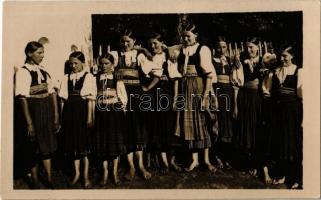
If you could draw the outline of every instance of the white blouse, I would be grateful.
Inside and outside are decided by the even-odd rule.
[[[240,60],[240,66],[238,67],[233,67],[231,75],[231,81],[234,86],[240,87],[244,85],[244,75],[243,66]],[[260,58],[258,55],[257,57],[249,59],[245,59],[244,62],[245,63],[249,65],[251,72],[253,72],[255,66],[259,63],[260,59]]]
[[[126,65],[130,66],[132,62],[136,62],[137,60],[137,52],[138,54],[137,50],[130,50],[132,51],[124,52],[120,52],[120,55],[125,57],[125,65]],[[117,51],[111,51],[110,53],[114,58],[114,66],[118,66],[119,59],[119,55]]]
[[[28,69],[22,68],[19,68],[16,74],[15,81],[15,96],[21,95],[22,96],[26,97],[30,97],[30,86],[32,82],[32,78],[29,71],[33,71],[37,72],[38,78],[38,84],[41,84],[41,81],[45,79],[44,78],[40,70],[41,69],[44,71],[46,71],[44,67],[37,65],[31,65],[27,63],[23,65]],[[48,93],[52,93],[55,92],[53,85],[52,80],[48,75],[47,78],[46,82],[48,85]]]
[[[162,62],[162,57],[160,56],[155,58],[154,56],[153,61],[150,61],[144,54],[140,53],[137,57],[137,63],[140,68],[141,66],[142,71],[148,78],[149,74],[152,74],[153,76],[160,77],[162,76],[163,70],[162,65],[158,65]]]
[[[237,68],[238,67],[233,67],[232,70],[230,79],[233,85],[238,87],[242,87],[244,84],[244,73],[242,65],[241,67]]]
[[[212,61],[212,54],[210,49],[206,46],[202,46],[200,50],[200,66],[205,74],[210,74],[208,75],[212,78],[212,82],[215,83],[217,82],[217,78]],[[199,43],[195,43],[197,44],[191,46],[183,47],[183,55],[189,55],[185,57],[188,59],[188,56],[191,56],[195,54],[200,44]],[[184,62],[186,62],[185,64],[189,63],[188,62],[188,60]]]
[[[212,54],[210,49],[206,46],[202,46],[200,50],[200,67],[201,67],[204,74],[208,74],[208,76],[212,78],[212,82],[215,83],[217,82],[217,77],[212,61]],[[188,63],[189,56],[191,56],[195,54],[200,44],[199,43],[195,43],[197,44],[191,46],[183,47],[183,54],[186,55],[187,55],[185,61],[184,65],[186,66]],[[172,66],[172,63],[168,63],[170,64],[169,69],[177,69],[177,64],[178,63],[174,63],[176,66]]]
[[[173,62],[169,60],[167,60],[168,68],[169,77],[172,79],[179,78],[183,77],[182,76],[182,74],[178,71],[178,67],[177,62]]]
[[[133,62],[137,62],[138,67],[140,67],[145,75],[148,77],[150,73],[155,76],[160,77],[162,74],[162,68],[158,68],[160,67],[155,63],[152,61],[148,60],[146,56],[142,53],[138,54],[138,51],[136,50],[130,50],[132,51],[124,52],[120,52],[120,55],[125,57],[125,65],[130,66]],[[117,51],[111,51],[110,54],[112,54],[115,60],[114,65],[114,66],[118,66],[118,62],[119,58],[118,53]]]
[[[96,100],[97,92],[96,81],[92,74],[91,73],[87,73],[87,74],[84,81],[82,89],[80,91],[80,96],[84,99]],[[58,94],[60,97],[66,100],[68,99],[68,75],[65,75],[61,83]],[[77,79],[78,80],[85,75],[86,70],[83,70],[83,71],[76,73],[74,73],[70,75],[70,79],[72,80],[74,85],[75,85]]]

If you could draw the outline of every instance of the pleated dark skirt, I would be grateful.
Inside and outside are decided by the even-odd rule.
[[[136,84],[127,84],[125,85],[128,97],[127,110],[125,114],[125,118],[123,126],[124,126],[125,130],[124,129],[125,134],[124,135],[127,151],[133,151],[138,148],[144,148],[148,142],[147,121],[148,111],[143,111],[140,105],[141,101],[140,98],[143,93],[140,85]]]
[[[273,158],[280,160],[297,161],[302,159],[302,153],[303,131],[301,125],[302,121],[303,109],[302,102],[293,95],[280,95],[273,98],[272,138],[271,153],[272,151]]]
[[[256,147],[256,138],[259,133],[260,125],[261,109],[262,99],[260,94],[258,90],[245,88],[240,88],[238,95],[238,116],[237,123],[238,129],[235,135],[235,144],[238,149],[248,152],[253,152]]]
[[[218,98],[219,110],[217,114],[218,118],[218,129],[219,127],[218,136],[218,140],[219,140],[223,142],[232,143],[233,133],[232,115],[234,107],[233,101],[234,103],[234,92],[233,87],[229,84],[221,83],[217,83],[215,84],[214,85],[214,90]]]
[[[270,160],[271,156],[272,138],[272,127],[273,107],[273,102],[270,98],[262,99],[262,103],[261,122],[260,132],[261,133],[257,134],[256,140],[257,146],[257,151],[260,157],[264,160]]]
[[[154,111],[150,112],[148,127],[149,137],[149,145],[154,149],[164,151],[169,151],[174,142],[175,121],[176,113],[172,110],[173,96],[173,87],[172,82],[168,81],[162,81],[162,79],[151,93],[153,96],[153,102],[154,102],[153,106]]]
[[[96,107],[95,116],[94,142],[93,148],[96,156],[101,157],[111,157],[118,156],[125,153],[126,149],[124,141],[124,112],[122,111],[117,111],[113,109],[112,105],[107,105],[108,110],[101,110]],[[121,106],[116,106],[119,107]]]
[[[61,141],[64,154],[75,157],[84,156],[88,155],[91,149],[91,138],[92,136],[89,131],[87,127],[88,102],[88,100],[82,98],[78,95],[70,95],[68,99],[64,104],[62,118],[62,134]]]
[[[32,167],[36,164],[38,159],[42,156],[51,156],[57,149],[57,140],[56,135],[54,132],[54,113],[52,97],[50,96],[43,98],[27,98],[29,110],[33,123],[36,135],[35,141],[31,141],[28,136],[27,129],[27,124],[24,115],[22,111],[20,100],[16,97],[14,104],[14,166],[15,174],[19,174],[18,176],[29,172]]]

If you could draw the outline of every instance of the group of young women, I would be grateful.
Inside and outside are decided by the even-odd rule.
[[[100,56],[98,60],[99,70],[95,75],[85,68],[85,55],[77,50],[69,55],[70,73],[66,74],[59,87],[54,89],[50,76],[40,64],[44,56],[44,48],[39,42],[29,42],[25,48],[26,60],[24,66],[15,74],[15,112],[14,171],[16,176],[31,173],[34,188],[39,188],[37,161],[42,160],[47,177],[46,184],[52,189],[51,164],[51,156],[59,149],[74,160],[74,177],[70,184],[76,184],[80,178],[80,165],[83,164],[83,171],[84,188],[89,188],[91,183],[88,173],[90,156],[95,155],[100,161],[103,173],[100,184],[105,185],[109,174],[108,165],[112,162],[112,177],[115,184],[120,184],[118,173],[119,156],[125,156],[129,167],[125,177],[129,181],[135,177],[136,169],[145,181],[153,177],[148,170],[143,152],[159,154],[161,172],[166,173],[170,170],[191,172],[200,165],[199,152],[206,169],[213,173],[219,168],[230,169],[233,165],[241,166],[240,170],[256,176],[257,172],[261,172],[266,183],[282,184],[286,180],[291,188],[299,188],[302,184],[302,83],[300,77],[300,69],[291,62],[294,55],[292,47],[283,48],[280,55],[280,63],[273,61],[276,55],[267,53],[261,58],[258,53],[259,47],[257,38],[251,38],[246,42],[246,52],[231,58],[227,56],[227,43],[222,36],[217,39],[214,55],[208,46],[197,42],[197,28],[193,25],[186,27],[182,33],[182,44],[171,47],[166,46],[161,35],[156,32],[149,37],[147,49],[135,46],[136,38],[133,32],[127,31],[120,37],[120,49]],[[183,169],[178,163],[176,156],[182,156],[182,151],[192,156]],[[153,98],[147,109],[142,109],[144,94]],[[275,170],[270,170],[272,161],[276,161]],[[212,165],[213,157],[218,166]],[[57,132],[61,138],[57,143]],[[162,95],[169,98],[158,98]]]

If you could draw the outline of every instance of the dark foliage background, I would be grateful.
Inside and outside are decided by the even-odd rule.
[[[167,45],[173,45],[179,43],[179,38],[178,29],[179,25],[187,21],[196,25],[199,33],[199,41],[212,47],[217,36],[224,35],[229,42],[245,42],[247,37],[252,36],[258,37],[263,41],[272,42],[273,48],[277,51],[282,47],[286,45],[293,45],[296,51],[296,63],[302,67],[302,40],[303,36],[302,29],[302,18],[303,16],[301,11],[295,12],[263,12],[241,13],[204,13],[182,14],[96,14],[92,15],[92,30],[94,57],[98,57],[99,47],[101,44],[103,53],[107,51],[107,46],[110,45],[112,50],[118,48],[120,35],[127,29],[133,30],[137,39],[136,43],[145,46],[148,35],[152,32],[160,32],[163,36]]]

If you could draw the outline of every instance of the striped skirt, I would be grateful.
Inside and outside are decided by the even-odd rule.
[[[203,78],[199,77],[187,77],[179,80],[179,96],[178,102],[180,102],[178,105],[177,119],[176,130],[176,135],[183,137],[189,149],[202,149],[211,147],[211,143],[210,136],[207,129],[206,118],[205,111],[202,111],[201,108],[202,97],[201,97],[203,90],[204,82]]]

